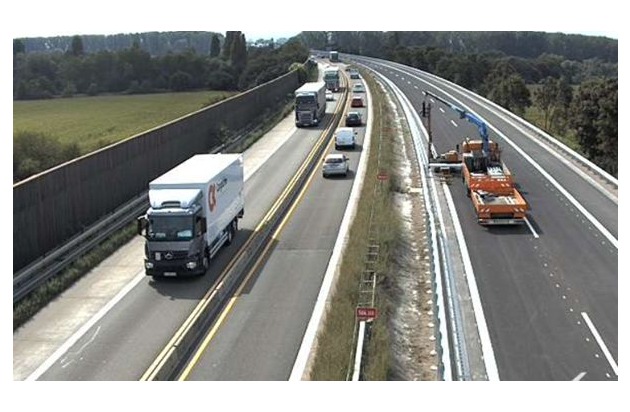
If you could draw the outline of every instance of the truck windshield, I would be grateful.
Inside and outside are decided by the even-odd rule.
[[[314,96],[306,95],[308,96],[297,96],[296,99],[296,104],[300,105],[305,104],[310,104],[315,103],[315,99]]]
[[[174,241],[191,240],[193,237],[193,218],[189,216],[154,216],[149,219],[149,224],[147,230],[147,237],[152,240],[159,241]]]
[[[335,73],[325,73],[324,78],[326,80],[334,80],[339,79],[339,75],[338,72],[333,72]]]

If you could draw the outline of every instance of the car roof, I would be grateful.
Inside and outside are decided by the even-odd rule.
[[[354,133],[354,131],[352,127],[341,127],[337,129],[337,133]]]
[[[349,113],[348,111],[348,116],[353,115],[361,116],[360,115],[360,113],[356,111],[350,111]]]
[[[344,154],[336,153],[331,153],[326,156],[326,159],[335,159],[335,158],[339,159],[343,159],[345,157]]]

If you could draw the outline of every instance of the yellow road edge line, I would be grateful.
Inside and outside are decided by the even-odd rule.
[[[225,310],[224,310],[213,326],[209,333],[200,346],[184,370],[178,378],[178,381],[185,381],[188,377],[191,371],[192,371],[203,354],[207,346],[210,342],[227,316],[230,311],[230,309],[235,302],[238,297],[232,297]]]
[[[273,243],[271,240],[277,240],[279,236],[306,194],[316,174],[318,169],[314,168],[292,205],[286,213],[282,220],[267,243],[254,264],[228,304],[223,310],[219,318],[195,353],[178,379],[180,381],[185,381],[203,355],[211,341],[215,336],[227,315],[231,311],[237,300],[253,275],[258,272],[263,261],[266,260],[266,256]],[[319,157],[319,162],[324,158],[327,152],[332,145],[333,140],[330,140],[322,154]],[[317,146],[324,142],[319,142]]]
[[[214,283],[175,334],[141,377],[140,381],[153,380],[176,346],[186,334],[194,322],[216,294],[223,284],[224,278],[244,252],[260,229],[264,226],[277,210],[297,183],[298,178],[315,156],[318,147],[324,143],[326,136],[333,126],[332,121],[322,132],[320,137],[307,157],[284,190],[251,235],[222,272]],[[291,207],[270,239],[276,239],[280,229],[286,225],[287,217],[291,215],[293,211],[304,195],[305,189],[309,187],[317,168],[314,168],[309,178]],[[230,308],[246,284],[256,270],[251,270],[229,303]],[[272,242],[269,242],[256,262],[254,269],[258,267],[261,260],[267,253]],[[219,319],[223,319],[228,310],[224,309]],[[326,155],[327,149],[319,157],[319,162]],[[346,107],[342,109],[342,117],[349,104],[346,99]],[[346,81],[347,86],[344,92],[347,98],[349,85]],[[332,140],[325,147],[330,147]],[[197,351],[194,356],[197,357]],[[338,114],[337,110],[334,115]]]

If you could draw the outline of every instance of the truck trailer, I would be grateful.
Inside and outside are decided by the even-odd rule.
[[[326,104],[326,83],[322,81],[320,82],[306,83],[295,91],[295,122],[297,127],[308,126],[316,126],[321,122],[325,114]]]
[[[231,243],[238,228],[238,219],[244,216],[244,182],[243,159],[241,154],[203,154],[194,156],[149,183],[149,207],[146,213],[138,218],[138,233],[146,238],[144,265],[146,275],[154,277],[171,276],[204,275],[209,267],[209,262],[223,246]]]

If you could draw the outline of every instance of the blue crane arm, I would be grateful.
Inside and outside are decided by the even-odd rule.
[[[450,107],[453,110],[459,114],[460,118],[465,119],[471,123],[475,124],[478,128],[479,133],[482,139],[482,150],[485,157],[489,152],[489,137],[486,124],[480,119],[471,113],[466,111],[436,95],[428,91],[423,91],[423,94],[431,96]]]

